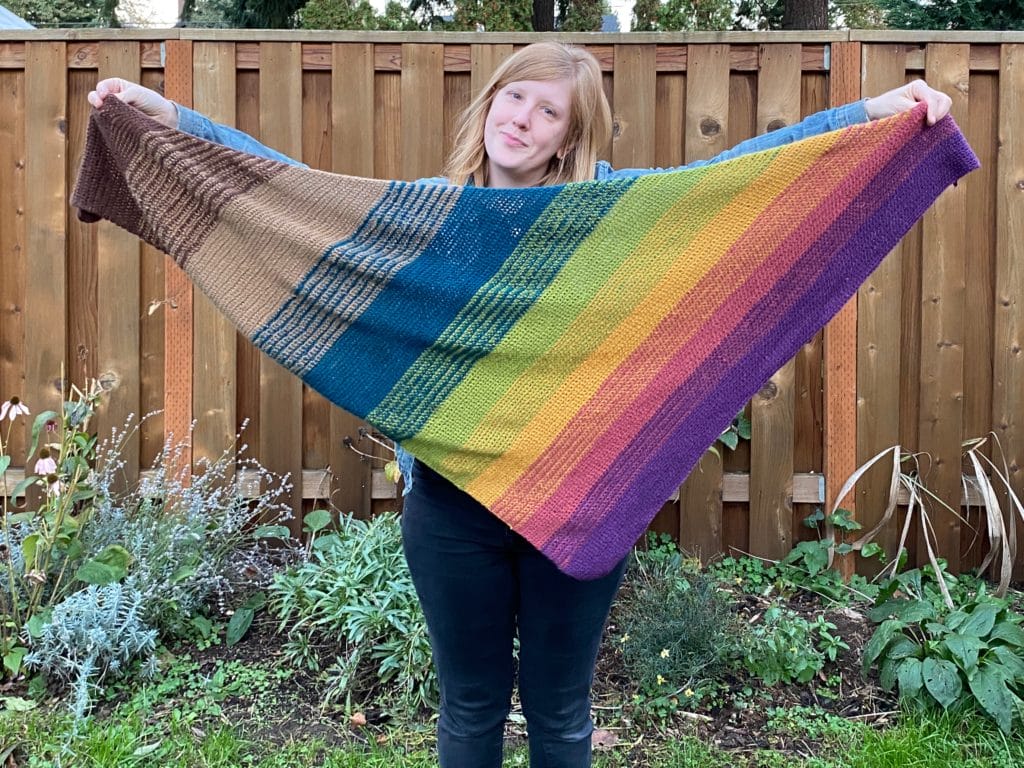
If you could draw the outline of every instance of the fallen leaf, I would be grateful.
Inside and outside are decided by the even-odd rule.
[[[595,749],[609,749],[615,746],[619,742],[619,737],[614,733],[605,729],[595,729],[592,734],[592,747]]]
[[[367,719],[364,713],[360,712],[354,712],[350,717],[350,722],[352,726],[357,727],[364,727],[367,723]]]

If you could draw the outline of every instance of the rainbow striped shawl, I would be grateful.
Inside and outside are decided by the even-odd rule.
[[[91,116],[85,155],[73,198],[83,220],[110,219],[171,255],[253,343],[333,402],[371,423],[486,506],[571,576],[588,579],[606,573],[621,559],[704,452],[758,388],[836,313],[942,190],[978,165],[952,118],[926,128],[923,108],[698,169],[552,187],[498,190],[363,179],[300,168],[237,152],[164,128],[114,98]]]

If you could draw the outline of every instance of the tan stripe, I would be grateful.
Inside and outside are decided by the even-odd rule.
[[[195,282],[248,338],[292,296],[295,285],[313,266],[328,246],[353,234],[387,189],[386,182],[343,176],[301,168],[291,168],[249,193],[238,197],[223,208],[217,225],[186,264],[186,270]]]

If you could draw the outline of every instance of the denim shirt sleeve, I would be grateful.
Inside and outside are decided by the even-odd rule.
[[[678,170],[703,166],[738,157],[743,155],[774,148],[822,133],[847,127],[854,124],[867,122],[868,118],[864,105],[864,99],[835,108],[818,112],[791,126],[784,127],[744,141],[710,159],[696,161],[677,168],[640,168],[615,170],[605,161],[599,161],[595,170],[595,179],[633,178],[651,173]]]
[[[307,167],[304,163],[300,162],[266,146],[242,131],[214,122],[205,116],[180,104],[176,104],[179,119],[178,130],[202,139],[216,143],[230,148],[292,165]]]

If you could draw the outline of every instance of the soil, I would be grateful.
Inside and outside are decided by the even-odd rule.
[[[727,750],[743,752],[766,748],[803,757],[820,752],[820,743],[807,733],[788,733],[768,725],[768,707],[818,707],[836,716],[884,726],[897,712],[895,695],[880,688],[875,678],[864,678],[860,666],[863,648],[873,632],[873,624],[859,611],[848,608],[827,609],[826,618],[837,626],[838,635],[851,647],[841,651],[835,663],[830,662],[821,677],[805,685],[779,685],[767,690],[748,677],[728,678],[719,706],[703,706],[681,713],[656,728],[629,722],[628,703],[635,692],[611,636],[615,634],[614,613],[598,660],[593,693],[596,723],[595,746],[621,746],[624,740],[639,745],[688,733]],[[323,693],[314,673],[297,669],[292,675],[255,694],[231,696],[221,703],[224,721],[243,726],[250,738],[277,744],[321,738],[328,746],[386,739],[387,715],[366,700],[347,714],[341,706],[323,706]],[[212,674],[219,661],[240,660],[250,665],[273,669],[283,663],[279,649],[281,641],[272,622],[258,618],[242,642],[231,648],[219,644],[193,656],[203,673]],[[736,609],[744,621],[756,622],[768,606],[768,600],[756,596],[736,595]],[[798,594],[788,601],[788,607],[810,619],[822,613],[822,602],[813,595]],[[525,741],[525,725],[515,701],[506,732],[509,745]],[[422,722],[425,735],[433,732],[426,712]],[[733,706],[736,696],[751,703],[743,709]]]

